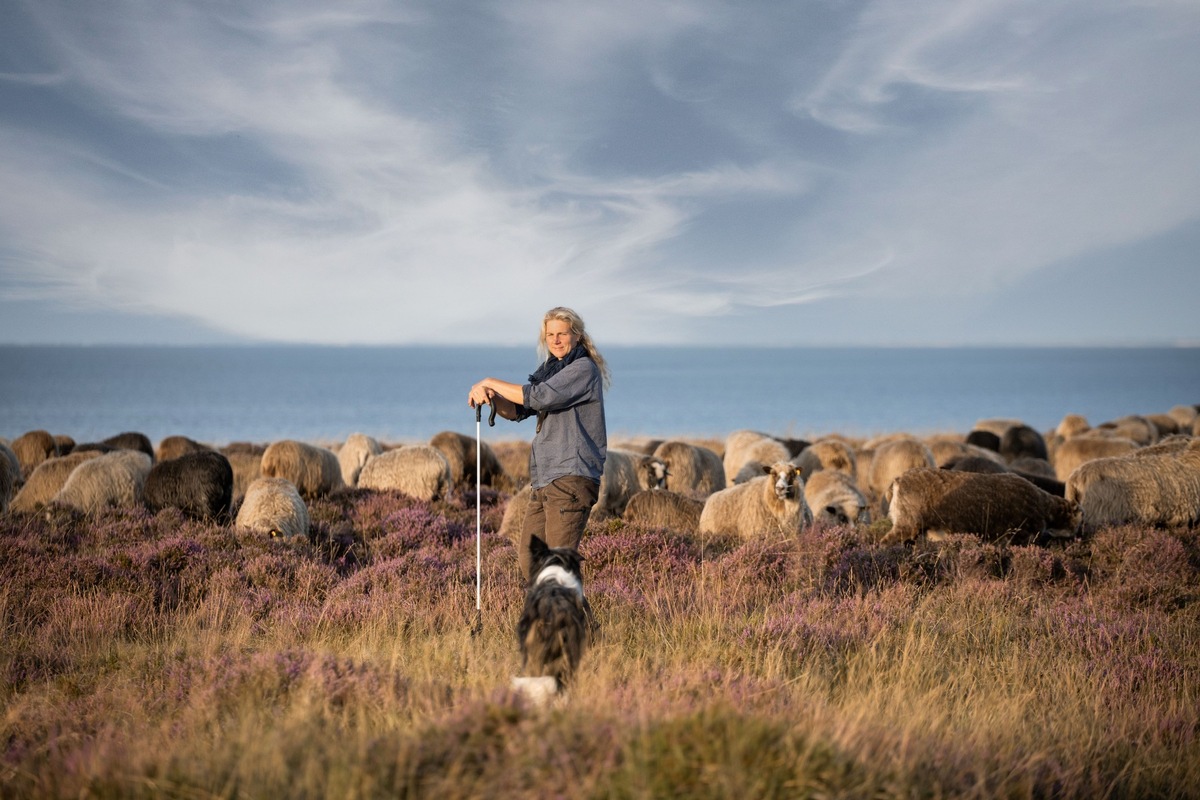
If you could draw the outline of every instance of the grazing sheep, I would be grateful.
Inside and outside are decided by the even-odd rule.
[[[262,453],[235,451],[233,452],[223,452],[229,462],[233,472],[233,481],[232,496],[234,504],[244,497],[251,483],[262,476]]]
[[[169,507],[177,508],[187,516],[197,519],[223,520],[230,515],[233,489],[233,470],[227,457],[211,449],[184,453],[174,458],[161,460],[152,467],[146,479],[142,497],[144,504],[153,513]]]
[[[527,485],[510,498],[505,508],[498,534],[516,545],[520,543],[521,535],[532,494],[532,485]]]
[[[941,467],[954,460],[965,457],[979,457],[989,459],[1001,465],[1003,461],[998,451],[976,445],[969,444],[963,440],[956,441],[947,439],[938,439],[927,444],[937,466]]]
[[[59,455],[54,437],[48,432],[44,430],[33,430],[22,434],[9,445],[19,462],[22,479],[27,479],[34,469],[42,462],[49,458]]]
[[[210,447],[195,441],[186,436],[180,435],[171,435],[162,439],[154,452],[155,461],[160,462],[177,458],[188,453],[211,451]]]
[[[994,474],[1010,473],[1018,475],[1046,492],[1061,497],[1065,496],[1065,484],[1050,476],[1037,472],[1026,471],[985,458],[970,456],[965,456],[960,458],[953,459],[940,467],[944,469],[967,472]]]
[[[124,432],[103,440],[99,443],[118,450],[131,450],[144,453],[154,460],[154,449],[148,437],[140,432]]]
[[[529,483],[530,479],[529,463],[531,450],[531,442],[523,440],[498,441],[492,448],[500,464],[502,471],[505,476],[504,486],[495,488],[514,492]]]
[[[728,487],[709,496],[704,504],[698,527],[699,533],[731,533],[747,539],[779,532],[789,536],[798,534],[813,521],[812,513],[804,498],[804,483],[797,468],[788,461],[782,459],[767,469],[768,473],[748,482]]]
[[[750,430],[737,430],[726,437],[723,467],[727,486],[735,482],[735,478],[747,463],[754,462],[765,465],[789,460],[792,456],[786,446],[775,438],[759,432]]]
[[[598,498],[591,511],[592,518],[599,519],[622,516],[629,498],[639,491],[656,487],[655,479],[660,467],[665,470],[665,464],[660,460],[637,453],[609,448],[607,452],[599,488]]]
[[[853,480],[857,478],[857,469],[855,455],[850,445],[840,439],[830,438],[823,438],[814,442],[790,460],[801,469],[801,476],[806,482],[817,471],[827,470],[839,472],[848,476]]]
[[[439,450],[445,457],[450,467],[452,484],[474,487],[476,480],[476,439],[454,431],[443,431],[431,438],[429,445]],[[499,460],[490,445],[484,441],[478,441],[479,450],[480,484],[496,487],[503,479],[504,472]]]
[[[66,455],[47,459],[36,467],[12,500],[8,510],[15,512],[32,512],[49,503],[61,489],[74,469],[85,461],[98,457],[100,453],[93,451],[80,451]]]
[[[886,493],[893,480],[911,468],[920,467],[936,468],[932,453],[926,445],[913,438],[899,438],[881,444],[874,454],[866,487],[873,497],[877,499],[881,513],[886,515],[887,511]]]
[[[999,453],[1005,460],[1010,462],[1016,458],[1029,457],[1044,459],[1048,457],[1047,447],[1043,436],[1029,425],[1019,424],[1008,428],[1002,435],[1000,440]]]
[[[379,455],[383,452],[383,448],[376,439],[361,433],[351,433],[337,452],[337,456],[343,481],[346,486],[353,487],[357,486],[360,473],[367,460],[371,457]]]
[[[725,488],[727,484],[721,457],[710,448],[679,440],[668,440],[658,446],[653,455],[665,463],[667,471],[665,488],[678,493],[705,496]]]
[[[54,438],[56,445],[58,455],[66,455],[72,452],[76,444],[75,440],[71,436],[64,434],[55,434]]]
[[[867,500],[849,474],[829,469],[815,471],[805,482],[804,489],[805,499],[814,516],[814,523],[824,525],[843,525],[870,524],[871,518]]]
[[[250,484],[238,512],[235,523],[238,528],[275,537],[307,537],[310,524],[308,509],[295,486],[285,478],[261,477]]]
[[[152,467],[152,458],[139,450],[118,449],[86,460],[75,468],[52,500],[53,504],[70,507],[89,514],[95,514],[111,506],[132,507],[140,503],[146,479]]]
[[[1145,419],[1152,423],[1158,432],[1160,439],[1163,437],[1180,433],[1180,426],[1178,421],[1170,415],[1165,413],[1157,413],[1144,415]]]
[[[1015,541],[1024,541],[1044,533],[1057,537],[1073,537],[1079,523],[1079,508],[1074,502],[1044,492],[1021,477],[1010,473],[992,474],[919,467],[908,471],[896,478],[888,489],[888,515],[892,522],[891,530],[882,538],[881,542],[908,542],[924,534],[933,540],[950,533],[974,533],[991,542],[1009,538]]]
[[[1066,497],[1077,502],[1082,510],[1084,531],[1091,532],[1105,526],[1131,523],[1154,526],[1193,526],[1200,522],[1200,439],[1178,440],[1135,451],[1123,456],[1095,459],[1082,464],[1070,474],[1066,482]]]
[[[628,502],[623,517],[626,522],[649,528],[663,528],[674,532],[694,533],[698,530],[701,513],[705,504],[703,500],[676,492],[665,490],[647,490],[636,493]]]
[[[1158,431],[1154,424],[1144,417],[1137,415],[1128,415],[1117,419],[1103,423],[1098,428],[1107,432],[1111,435],[1130,439],[1140,446],[1145,446],[1153,444],[1158,441],[1159,437]]]
[[[1087,432],[1091,429],[1090,423],[1083,415],[1071,413],[1064,416],[1056,428],[1054,433],[1066,440]]]
[[[1055,449],[1052,462],[1057,480],[1065,482],[1070,474],[1082,464],[1094,459],[1124,455],[1137,449],[1139,445],[1127,438],[1120,438],[1101,435],[1086,434],[1074,437],[1065,441]]]
[[[0,458],[7,462],[14,481],[14,486],[20,483],[23,479],[22,467],[19,459],[6,440],[0,443]]]
[[[1181,433],[1191,431],[1192,427],[1198,416],[1198,412],[1196,406],[1186,405],[1175,405],[1166,414],[1177,422],[1177,431]]]
[[[282,477],[290,481],[303,496],[311,498],[322,496],[345,486],[337,456],[330,449],[293,440],[281,440],[268,446],[262,456],[261,474],[266,477]]]
[[[990,450],[999,453],[1001,442],[1001,437],[997,434],[988,430],[972,430],[965,436],[965,442],[970,445],[983,449]]]
[[[368,459],[359,476],[358,487],[382,491],[397,491],[420,500],[431,501],[447,497],[453,488],[449,464],[440,450],[428,445],[415,445],[386,451]]]
[[[1002,438],[1005,432],[1009,429],[1014,427],[1021,426],[1025,424],[1022,420],[1009,418],[988,418],[978,420],[973,426],[972,431],[984,431],[992,433],[998,438]]]

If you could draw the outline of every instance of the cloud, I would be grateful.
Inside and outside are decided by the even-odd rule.
[[[1200,74],[1194,47],[1200,13],[1188,4],[1038,3],[1001,0],[966,5],[930,0],[764,6],[748,12],[709,2],[444,4],[266,2],[244,6],[114,0],[96,3],[25,2],[4,39],[12,55],[0,63],[0,230],[9,248],[0,255],[0,299],[67,302],[196,319],[230,334],[279,340],[348,342],[521,341],[545,307],[567,303],[612,330],[615,342],[703,340],[715,319],[865,301],[936,306],[1014,286],[1054,264],[1144,243],[1150,259],[1157,236],[1200,218],[1200,147],[1193,141],[1200,114],[1191,96]]]

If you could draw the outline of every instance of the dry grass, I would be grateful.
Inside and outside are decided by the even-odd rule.
[[[1189,797],[1200,792],[1200,549],[1196,532],[1114,529],[1057,549],[990,547],[967,535],[936,545],[880,547],[869,530],[808,531],[799,540],[740,543],[623,526],[618,520],[593,524],[584,542],[586,582],[603,630],[567,703],[542,712],[525,706],[506,688],[519,663],[513,633],[522,597],[511,544],[495,535],[507,496],[484,490],[483,634],[473,639],[475,561],[474,494],[431,506],[391,494],[351,490],[311,504],[316,534],[301,546],[243,537],[230,528],[187,521],[173,512],[112,511],[95,521],[67,514],[0,518],[3,739],[0,784],[3,797],[949,797]]]

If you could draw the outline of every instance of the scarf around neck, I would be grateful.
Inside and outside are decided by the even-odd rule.
[[[588,354],[586,349],[580,342],[561,358],[550,357],[533,373],[529,375],[529,381],[531,385],[536,385],[545,381],[579,358],[587,358]]]

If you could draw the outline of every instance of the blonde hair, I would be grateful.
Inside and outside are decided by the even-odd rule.
[[[605,388],[609,388],[611,383],[611,373],[605,360],[586,331],[582,318],[572,309],[565,307],[555,307],[546,312],[542,320],[538,348],[539,360],[544,362],[549,356],[549,350],[545,342],[546,329],[549,322],[555,320],[565,322],[569,325],[573,334],[578,337],[578,343],[584,347],[589,357],[599,368]]]

